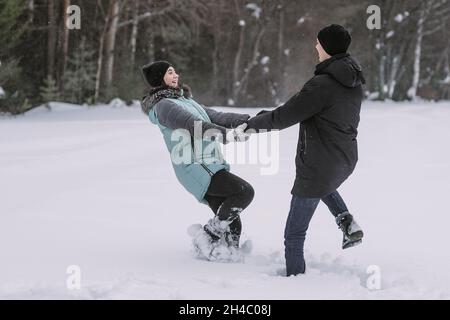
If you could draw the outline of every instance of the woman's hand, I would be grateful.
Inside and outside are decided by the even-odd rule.
[[[234,129],[227,130],[226,139],[225,138],[225,143],[230,142],[244,142],[248,140],[250,136],[250,135],[244,132],[247,126],[247,123],[243,123]]]
[[[233,122],[231,128],[236,128],[243,124],[247,124],[245,123],[250,119],[250,115],[246,114],[236,114],[236,118]]]

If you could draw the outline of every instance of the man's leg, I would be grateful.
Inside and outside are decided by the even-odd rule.
[[[300,274],[305,272],[305,265],[303,248],[306,234],[310,221],[320,201],[320,198],[301,198],[296,196],[292,196],[290,211],[287,220],[284,234],[285,242],[284,240],[285,248],[286,268],[287,276]]]
[[[347,207],[344,201],[338,192],[334,191],[321,199],[328,207],[330,211],[333,215],[339,228],[342,230],[344,235],[342,247],[344,249],[360,244],[363,236],[363,232],[352,216],[349,212]]]
[[[340,214],[344,212],[348,212],[347,206],[346,205],[344,201],[340,195],[337,191],[334,191],[321,199],[328,207],[331,213],[336,217],[340,215]]]

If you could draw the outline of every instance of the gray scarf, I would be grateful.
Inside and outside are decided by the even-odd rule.
[[[174,88],[167,86],[163,85],[158,87],[153,88],[149,91],[148,95],[143,98],[141,104],[142,111],[147,115],[148,115],[151,109],[162,99],[167,98],[177,99],[183,96],[183,97],[188,98],[192,98],[191,92],[190,88],[186,85],[182,85],[181,87]]]

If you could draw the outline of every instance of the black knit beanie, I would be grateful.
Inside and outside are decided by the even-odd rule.
[[[142,67],[142,73],[145,79],[149,85],[153,87],[157,87],[163,84],[163,80],[164,76],[169,68],[173,66],[169,62],[165,61],[157,61],[146,65]]]
[[[351,42],[351,37],[348,31],[342,26],[335,24],[326,27],[321,30],[318,34],[317,38],[325,51],[331,56],[338,54],[347,52],[349,46]]]

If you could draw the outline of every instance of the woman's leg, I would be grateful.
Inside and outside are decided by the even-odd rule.
[[[206,201],[210,197],[219,197],[224,198],[223,202],[217,209],[216,213],[219,219],[219,220],[232,222],[251,202],[254,196],[254,191],[252,187],[249,183],[237,176],[225,170],[221,170],[213,176],[205,197]]]
[[[241,233],[242,224],[239,215],[251,202],[254,196],[254,191],[252,187],[249,183],[237,176],[225,170],[221,170],[213,176],[205,198],[220,221],[225,221],[229,223],[230,231],[233,236],[238,240]]]
[[[208,202],[210,207],[216,216],[219,208],[225,200],[227,198],[217,196],[205,195],[205,198]],[[230,228],[230,232],[234,235],[239,236],[241,235],[242,225],[241,221],[240,216],[237,216],[229,226]]]

